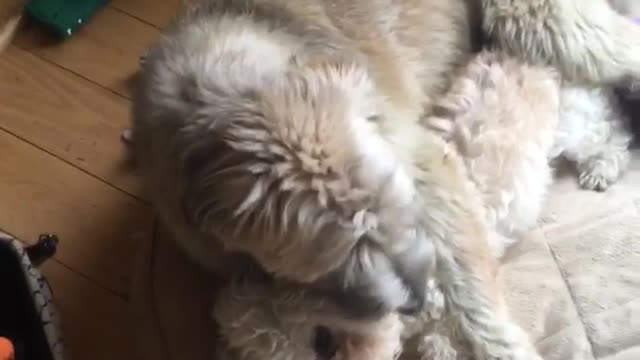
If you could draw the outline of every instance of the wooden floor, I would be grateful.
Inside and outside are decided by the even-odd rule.
[[[150,234],[152,214],[137,177],[123,166],[125,149],[120,140],[121,131],[127,126],[130,101],[129,80],[137,70],[139,56],[159,37],[159,30],[175,14],[181,0],[112,0],[109,6],[98,13],[86,27],[62,44],[53,42],[41,29],[29,26],[22,31],[14,43],[0,58],[0,200],[0,229],[26,241],[34,241],[40,233],[51,232],[59,235],[61,242],[58,255],[43,268],[52,286],[61,312],[68,351],[71,358],[97,360],[134,359],[127,315],[127,300],[133,258],[139,241]]]

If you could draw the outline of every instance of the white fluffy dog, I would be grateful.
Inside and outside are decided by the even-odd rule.
[[[588,141],[604,143],[607,138],[603,132],[614,132],[623,121],[605,92],[562,86],[556,73],[549,68],[526,65],[515,59],[487,52],[481,54],[470,63],[436,107],[437,116],[426,118],[423,125],[424,147],[415,154],[416,174],[422,196],[427,199],[436,199],[435,191],[449,190],[439,195],[451,204],[431,209],[427,215],[435,225],[438,220],[448,222],[441,231],[467,233],[486,239],[491,251],[479,240],[471,251],[482,252],[486,268],[485,286],[493,286],[494,309],[498,318],[509,324],[507,310],[501,302],[500,290],[489,280],[493,275],[492,265],[519,232],[527,230],[535,224],[552,176],[549,160],[562,154],[570,157],[582,151]],[[473,315],[460,311],[467,299],[451,296],[450,286],[463,279],[450,277],[458,272],[441,263],[428,276],[425,311],[418,317],[399,316],[395,314],[357,326],[345,321],[329,301],[308,294],[302,289],[277,283],[233,282],[218,295],[214,315],[221,327],[223,336],[219,349],[224,358],[249,360],[276,359],[340,359],[387,360],[400,356],[406,359],[537,359],[536,351],[526,347],[514,349],[497,345],[481,348],[473,341],[484,335],[527,345],[526,335],[515,326],[492,328],[470,326],[477,316],[487,323],[479,306]],[[450,177],[453,169],[466,173],[467,182],[444,187],[442,183],[460,180],[459,176]],[[625,136],[620,135],[621,146],[611,153],[624,153]],[[440,256],[459,256],[453,253],[440,252]],[[599,146],[587,146],[600,153]],[[433,156],[436,151],[443,157]]]
[[[294,332],[277,316],[288,314],[287,306],[267,315],[268,327],[251,327],[251,317],[220,318],[222,325],[243,324],[225,330],[231,347],[247,358],[308,358],[310,341],[325,344],[345,333],[347,346],[315,355],[341,354],[342,358],[385,359],[397,350],[398,338],[376,332],[378,321],[394,321],[397,312],[413,314],[423,311],[431,283],[443,297],[451,327],[478,359],[539,359],[527,336],[510,319],[494,277],[498,257],[517,234],[534,224],[552,174],[547,159],[560,153],[576,161],[585,187],[604,188],[618,177],[625,164],[626,149],[609,102],[596,91],[584,93],[604,101],[598,111],[613,115],[594,120],[597,130],[574,131],[576,121],[566,125],[568,137],[560,135],[559,114],[565,106],[579,122],[587,118],[572,106],[575,101],[547,68],[529,66],[483,53],[451,87],[457,72],[470,56],[477,12],[469,0],[210,0],[196,2],[147,55],[133,109],[133,146],[161,216],[183,248],[198,262],[225,277],[245,269],[228,255],[236,252],[275,280],[277,289],[302,289],[305,296],[294,319],[314,314]],[[532,61],[557,65],[563,78],[604,84],[639,75],[638,30],[601,0],[482,0],[484,24],[491,39],[508,50]],[[594,31],[600,34],[569,45],[563,43]],[[438,100],[450,86],[452,90],[443,100]],[[591,134],[600,134],[593,147]]]
[[[419,312],[423,301],[425,270],[432,266],[434,254],[423,228],[424,201],[417,194],[409,169],[402,164],[417,141],[411,131],[433,99],[447,88],[451,75],[466,60],[471,48],[471,12],[465,0],[360,0],[346,1],[304,0],[197,0],[147,54],[133,108],[133,148],[161,216],[189,255],[215,273],[231,273],[234,262],[227,261],[229,252],[245,253],[270,274],[329,294],[356,318],[376,317],[392,311]]]
[[[509,238],[514,232],[526,230],[535,223],[551,176],[548,157],[552,150],[560,112],[560,89],[557,76],[547,68],[527,66],[518,61],[485,52],[471,63],[436,107],[437,116],[425,119],[421,129],[424,145],[415,154],[416,177],[421,196],[434,204],[426,214],[432,231],[443,233],[434,239],[440,257],[435,271],[428,274],[427,293],[428,305],[418,318],[393,315],[355,327],[341,318],[329,302],[298,289],[275,283],[232,282],[227,290],[218,295],[215,313],[225,339],[220,348],[241,359],[392,359],[401,354],[415,358],[459,359],[472,355],[480,359],[538,359],[523,332],[508,321],[508,313],[494,279],[496,260],[510,242]],[[464,266],[464,256],[479,262],[474,269],[463,270],[450,267]],[[490,291],[479,297],[473,290],[474,281]],[[457,295],[450,287],[459,287],[469,290]],[[467,271],[473,271],[473,277],[459,277]],[[443,318],[436,322],[431,321],[434,316]],[[482,338],[491,345],[482,346]]]

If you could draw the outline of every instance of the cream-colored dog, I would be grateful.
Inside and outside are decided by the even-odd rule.
[[[424,215],[430,236],[439,255],[435,271],[427,274],[427,306],[419,318],[403,317],[393,314],[380,320],[355,325],[344,320],[329,302],[298,289],[279,284],[231,283],[227,291],[220,294],[214,312],[225,339],[221,345],[240,359],[392,359],[404,352],[409,358],[438,359],[460,358],[458,353],[482,359],[538,359],[526,336],[510,319],[494,277],[497,259],[509,242],[508,238],[515,231],[526,230],[535,223],[552,174],[548,163],[560,114],[560,89],[557,76],[548,69],[523,65],[519,61],[484,52],[468,66],[449,92],[436,106],[438,116],[425,119],[421,130],[422,145],[415,150],[415,175],[419,194],[432,204]]]
[[[221,327],[224,338],[219,345],[223,358],[252,359],[393,359],[399,356],[405,359],[537,359],[522,331],[510,322],[499,289],[493,279],[493,269],[498,258],[519,232],[528,230],[535,225],[553,173],[548,161],[562,153],[576,153],[590,135],[589,122],[603,122],[598,128],[610,127],[612,122],[624,122],[617,115],[614,103],[602,92],[563,87],[556,73],[549,68],[526,65],[513,58],[485,51],[471,62],[443,99],[435,105],[438,115],[425,120],[421,135],[425,142],[415,155],[416,177],[420,194],[435,203],[425,215],[431,231],[444,235],[432,237],[440,256],[435,271],[428,274],[425,310],[417,317],[390,315],[380,320],[355,324],[345,321],[330,301],[307,294],[304,290],[279,283],[233,282],[218,295],[214,315]],[[484,289],[492,289],[484,299],[472,293],[456,296],[453,286],[471,289],[475,280]],[[478,345],[481,338],[521,344],[515,348],[502,345],[497,341],[483,348]],[[473,269],[454,269],[472,259],[481,263]],[[473,271],[473,277],[458,276],[468,270]],[[475,304],[467,309],[469,300]],[[592,114],[603,115],[592,119]]]
[[[143,169],[159,213],[183,248],[197,261],[224,276],[243,270],[229,255],[237,252],[284,286],[301,287],[310,298],[328,305],[319,315],[344,329],[363,330],[398,311],[411,315],[423,310],[430,278],[443,295],[453,326],[478,359],[538,359],[525,334],[510,320],[494,278],[496,259],[513,234],[534,222],[543,196],[515,202],[509,196],[530,196],[517,191],[521,180],[534,183],[543,195],[549,176],[547,152],[553,149],[557,117],[560,106],[558,83],[540,69],[504,71],[526,78],[529,72],[541,75],[539,80],[502,88],[505,98],[527,107],[511,125],[511,143],[496,143],[492,133],[466,125],[468,130],[457,131],[465,122],[494,126],[499,118],[512,119],[513,110],[485,103],[484,83],[476,85],[486,111],[437,103],[471,53],[475,10],[467,0],[298,0],[209,0],[195,3],[148,54],[133,107],[133,147]],[[562,23],[572,10],[555,4],[582,2],[546,0],[555,13],[543,20]],[[505,5],[483,0],[485,15],[526,5],[524,0]],[[473,169],[494,166],[496,157],[501,159],[501,178]],[[515,30],[511,26],[490,28],[492,37]],[[600,26],[594,13],[585,15],[586,26]],[[577,60],[569,53],[556,55],[563,65]],[[451,120],[452,132],[428,114]],[[487,140],[479,144],[463,134],[469,132]],[[633,38],[628,46],[615,49],[634,53]],[[507,13],[525,18],[536,12]],[[560,41],[566,34],[561,32],[549,35]],[[531,168],[532,179],[520,167]],[[589,49],[598,40],[581,44]],[[462,85],[453,85],[473,98]],[[537,30],[522,26],[527,35]],[[572,75],[570,66],[559,69]],[[503,185],[503,178],[518,179]]]
[[[189,254],[209,269],[222,273],[230,271],[229,252],[249,254],[265,271],[282,279],[309,286],[316,292],[330,295],[355,318],[376,317],[391,311],[416,312],[422,307],[425,271],[435,262],[435,254],[426,237],[423,213],[428,210],[413,181],[411,170],[405,163],[419,139],[412,130],[433,99],[448,87],[452,73],[466,61],[471,49],[470,10],[465,0],[371,0],[341,1],[303,0],[294,2],[283,0],[219,1],[197,1],[147,54],[133,108],[133,148],[147,179],[159,213]]]

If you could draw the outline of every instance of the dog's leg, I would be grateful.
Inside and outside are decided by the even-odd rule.
[[[427,237],[431,239],[436,255],[435,278],[444,296],[446,315],[451,318],[461,339],[469,343],[477,359],[482,360],[536,360],[540,359],[525,332],[510,319],[506,306],[496,279],[497,261],[492,251],[493,232],[486,220],[481,196],[473,183],[469,180],[463,158],[454,150],[448,148],[456,145],[445,145],[445,140],[427,131],[421,148],[416,150],[414,177],[418,191],[429,204],[438,204],[424,213],[428,231]]]
[[[630,162],[630,154],[628,149],[611,146],[604,148],[601,153],[588,158],[583,161],[578,163],[579,183],[582,187],[589,190],[604,191],[616,181],[617,181]]]
[[[597,84],[615,84],[629,80],[640,84],[640,26],[613,10],[606,0],[483,0],[484,22],[484,29],[497,46],[513,54],[534,62],[553,65],[559,68],[566,79],[577,81],[585,81]]]
[[[495,277],[495,261],[491,256],[487,256],[485,251],[479,252],[471,248],[451,250],[448,244],[441,244],[439,262],[441,267],[442,287],[447,303],[447,309],[453,318],[457,331],[471,346],[476,357],[483,360],[537,360],[541,359],[531,342],[527,334],[509,318],[505,303]]]
[[[562,91],[562,110],[560,124],[557,130],[556,141],[556,146],[563,150],[562,156],[576,164],[580,184],[584,189],[603,191],[612,185],[625,171],[628,167],[630,162],[630,154],[629,147],[632,137],[628,120],[617,108],[617,103],[610,94],[600,89],[590,89],[578,87],[565,87]]]

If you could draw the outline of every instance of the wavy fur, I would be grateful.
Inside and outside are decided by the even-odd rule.
[[[425,311],[417,317],[391,315],[375,323],[346,323],[330,301],[310,296],[300,289],[251,283],[231,284],[227,291],[218,295],[214,313],[227,342],[220,345],[236,358],[247,360],[272,358],[279,359],[313,359],[317,357],[312,346],[318,327],[330,327],[338,345],[335,359],[392,359],[398,354],[404,359],[539,359],[525,333],[511,321],[494,277],[497,260],[521,232],[528,231],[536,224],[552,175],[549,160],[565,154],[583,152],[585,139],[608,141],[591,129],[614,128],[623,124],[617,114],[616,103],[602,91],[563,86],[557,73],[550,68],[526,65],[514,58],[497,53],[485,52],[476,57],[465,69],[447,94],[435,106],[438,115],[426,118],[420,131],[424,143],[415,154],[415,176],[420,194],[432,205],[424,215],[436,247],[437,259],[436,271],[428,274]],[[369,346],[355,349],[345,345],[352,339],[368,339],[357,343]],[[580,102],[572,100],[576,95],[585,96]],[[591,117],[597,112],[610,116]],[[584,100],[590,103],[585,112]],[[598,146],[586,146],[597,151]]]
[[[312,285],[317,291],[334,294],[356,316],[377,316],[396,309],[415,310],[421,307],[425,269],[433,262],[433,252],[426,244],[421,215],[424,205],[402,160],[418,140],[405,136],[437,95],[446,89],[450,75],[464,60],[470,48],[467,4],[462,0],[447,2],[436,0],[317,1],[251,0],[237,1],[216,0],[197,2],[166,32],[164,39],[147,54],[133,109],[133,144],[161,215],[186,250],[208,268],[218,272],[226,271],[225,252],[247,252],[270,274],[294,282]]]
[[[141,85],[134,99],[133,143],[159,212],[185,250],[202,264],[226,277],[241,270],[227,259],[231,251],[247,254],[282,287],[302,290],[311,300],[324,303],[319,316],[347,335],[345,346],[355,338],[371,345],[341,353],[347,358],[392,358],[398,338],[374,335],[376,320],[393,318],[398,310],[409,313],[421,310],[430,293],[429,280],[436,280],[454,330],[479,359],[540,359],[526,335],[511,321],[495,279],[497,258],[516,235],[534,224],[552,173],[547,161],[554,150],[567,156],[578,149],[556,137],[561,111],[574,111],[573,101],[550,69],[484,53],[451,82],[472,52],[469,4],[463,0],[288,1],[282,0],[209,1],[198,2],[167,32],[162,42],[150,51],[144,64]],[[484,0],[485,28],[500,47],[532,63],[555,65],[564,80],[586,80],[601,84],[618,81],[633,74],[636,40],[617,34],[627,20],[595,11],[605,2],[560,1]],[[246,324],[228,330],[229,351],[243,358],[271,357],[288,359],[300,349],[309,357],[310,328],[291,331],[284,322],[270,325],[265,338],[256,336],[250,318]],[[608,144],[585,158],[619,151],[604,168],[624,169],[624,134],[600,137],[599,144]],[[582,171],[610,184],[620,173],[604,175],[587,166]],[[595,93],[602,114],[615,114],[607,100]],[[612,121],[604,127],[616,133],[616,114],[593,122]],[[285,339],[281,348],[271,349],[270,336]],[[263,319],[274,320],[286,315],[286,307]],[[567,41],[586,36],[591,40],[568,45]],[[588,180],[584,186],[602,187],[601,182]],[[308,320],[295,326],[309,327],[319,324]],[[606,68],[614,55],[619,63]],[[599,162],[576,159],[578,164]]]
[[[606,0],[483,0],[484,29],[498,47],[525,60],[557,67],[566,79],[578,82],[585,82],[599,86],[620,84],[630,80],[637,82],[640,77],[640,27],[614,10]]]

